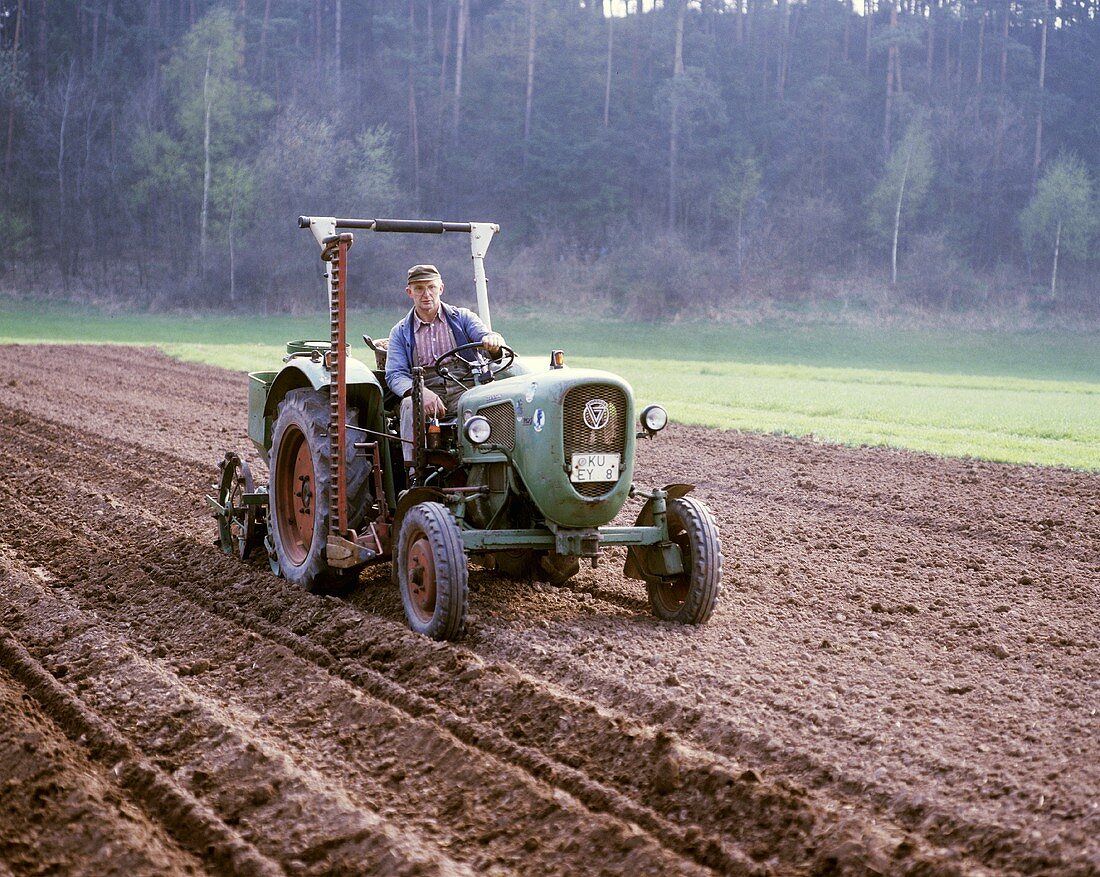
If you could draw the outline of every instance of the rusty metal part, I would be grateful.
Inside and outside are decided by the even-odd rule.
[[[346,464],[345,456],[347,403],[346,396],[346,305],[348,250],[353,241],[352,233],[342,233],[325,238],[321,259],[329,263],[330,333],[331,346],[325,357],[326,368],[335,372],[329,383],[330,408],[329,429],[330,453],[330,496],[329,537],[344,536],[347,527]]]
[[[272,476],[275,482],[276,508],[280,516],[275,525],[279,527],[284,550],[290,563],[297,565],[305,561],[312,544],[316,511],[315,493],[317,482],[311,450],[306,436],[296,424],[292,424],[286,429],[280,450],[280,459],[275,461]]]
[[[413,442],[414,452],[414,472],[411,486],[418,487],[423,485],[427,460],[426,429],[423,407],[424,373],[423,367],[416,366],[413,370],[412,401]]]
[[[434,555],[429,540],[423,536],[414,541],[407,551],[407,570],[412,609],[422,623],[426,624],[432,620],[435,610],[437,594]]]
[[[235,554],[243,560],[262,543],[266,527],[266,494],[257,494],[254,481],[249,466],[236,452],[228,451],[219,463],[220,474],[217,498],[207,497],[219,526],[219,543],[225,554]]]
[[[667,607],[670,612],[675,612],[687,601],[691,584],[690,571],[685,571],[669,579],[662,581],[658,588],[659,597],[663,605]],[[679,547],[682,559],[691,558],[689,538],[688,533],[682,528],[675,532],[670,532],[670,541],[674,543]]]
[[[357,444],[356,447],[369,451],[372,465],[371,474],[373,485],[373,495],[376,501],[378,511],[375,519],[378,523],[387,524],[390,520],[389,509],[385,497],[384,472],[381,459],[381,448],[379,442]]]

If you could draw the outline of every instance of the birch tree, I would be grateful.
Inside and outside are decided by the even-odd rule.
[[[1039,181],[1036,193],[1021,214],[1020,223],[1025,246],[1035,259],[1049,256],[1051,261],[1050,296],[1056,298],[1059,261],[1063,255],[1084,259],[1090,255],[1090,247],[1097,222],[1092,180],[1087,168],[1079,158],[1071,154],[1062,154],[1049,165]]]
[[[227,194],[242,191],[241,170],[248,165],[251,142],[260,132],[260,122],[271,110],[271,100],[242,81],[242,42],[230,12],[217,8],[195,24],[165,67],[164,77],[172,112],[169,123],[164,127],[139,130],[133,151],[139,177],[134,192],[136,202],[157,212],[169,205],[183,214],[178,218],[186,229],[190,212],[191,229],[197,227],[200,275],[206,273],[212,224],[226,224],[229,213],[236,209]],[[221,178],[229,176],[237,181],[231,185]]]
[[[881,178],[871,196],[869,204],[869,220],[872,231],[881,238],[890,241],[891,285],[897,284],[899,243],[903,217],[908,221],[917,213],[926,198],[933,175],[933,164],[930,137],[923,117],[918,117],[909,126],[905,136],[890,155]]]

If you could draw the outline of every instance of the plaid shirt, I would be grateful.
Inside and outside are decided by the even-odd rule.
[[[390,333],[386,364],[386,381],[392,392],[399,396],[404,396],[412,386],[412,367],[423,362],[421,350],[417,349],[417,356],[413,357],[413,348],[420,348],[416,332],[419,327],[414,310],[410,310],[408,314],[394,326]],[[480,341],[484,338],[488,331],[476,313],[441,302],[440,311],[444,325],[453,333],[454,346]],[[445,346],[440,352],[445,352],[449,348]],[[428,362],[434,362],[434,358],[429,357]],[[459,354],[464,357],[472,354]]]
[[[424,367],[429,367],[433,365],[438,357],[452,349],[456,346],[454,335],[440,308],[432,322],[424,322],[414,313],[414,326],[416,354],[416,365]]]

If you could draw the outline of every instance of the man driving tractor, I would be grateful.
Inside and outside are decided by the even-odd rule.
[[[410,312],[392,328],[386,346],[386,381],[391,391],[401,398],[400,427],[405,463],[410,464],[413,458],[412,369],[417,366],[425,367],[425,385],[423,395],[424,416],[437,418],[454,413],[454,406],[466,388],[461,382],[469,375],[462,366],[463,360],[457,359],[448,376],[442,376],[432,367],[439,356],[460,345],[480,342],[488,353],[497,354],[506,343],[500,334],[489,331],[475,312],[441,302],[444,284],[437,268],[429,264],[418,264],[409,269],[405,291],[413,303]]]

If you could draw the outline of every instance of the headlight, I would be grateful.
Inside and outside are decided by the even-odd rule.
[[[465,422],[464,429],[464,433],[468,441],[475,445],[480,445],[487,441],[491,432],[491,427],[489,421],[484,417],[479,415],[475,415]]]
[[[660,431],[667,425],[668,419],[667,413],[662,406],[654,404],[646,407],[642,412],[640,417],[643,428],[650,433],[654,433]]]

